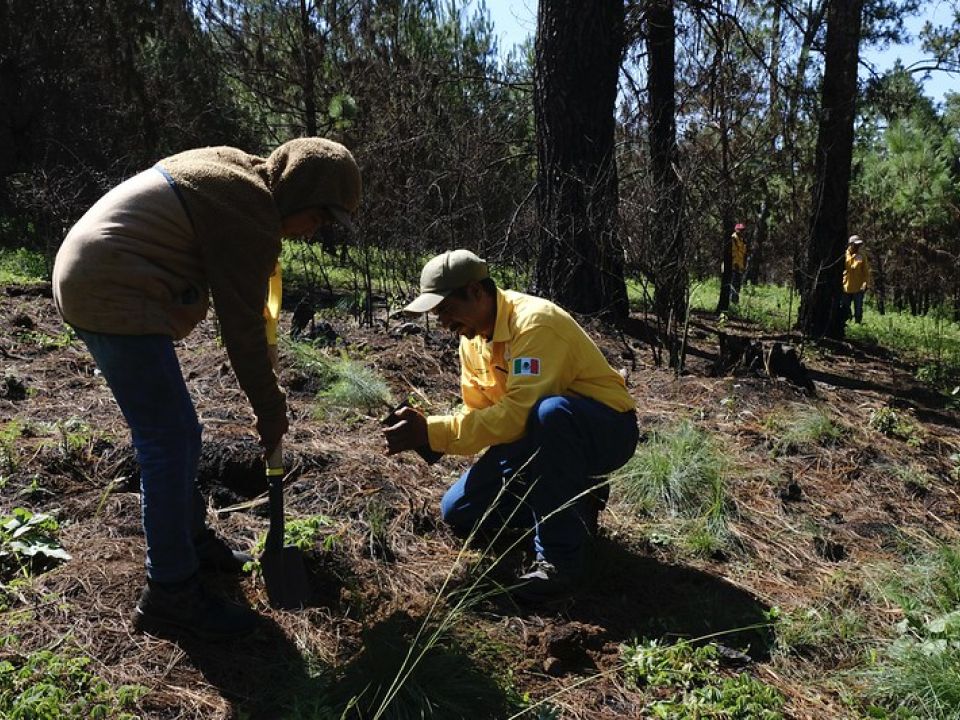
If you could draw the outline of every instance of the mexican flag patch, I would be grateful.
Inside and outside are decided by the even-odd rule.
[[[538,358],[526,357],[514,358],[513,365],[513,374],[517,376],[536,376],[540,374],[540,362]]]

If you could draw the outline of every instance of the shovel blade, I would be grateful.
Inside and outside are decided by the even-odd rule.
[[[303,608],[310,598],[310,587],[302,550],[293,546],[285,546],[278,549],[266,549],[261,557],[261,564],[268,596],[271,606],[282,609],[294,610]]]

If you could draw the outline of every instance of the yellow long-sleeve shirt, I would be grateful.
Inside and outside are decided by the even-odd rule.
[[[746,267],[747,245],[744,239],[735,231],[731,237],[731,263],[734,270],[742,272]]]
[[[618,411],[629,411],[636,405],[626,389],[623,378],[608,363],[596,345],[570,315],[554,304],[544,299],[512,291],[497,290],[497,316],[493,336],[489,342],[483,337],[461,338],[459,351],[461,367],[461,391],[465,407],[459,414],[427,417],[429,443],[432,449],[450,454],[472,455],[489,446],[511,442],[523,437],[529,412],[538,400],[549,395],[577,395],[591,398]]]
[[[845,293],[850,294],[858,293],[867,289],[871,281],[871,271],[869,262],[862,251],[856,254],[852,253],[848,250],[845,255],[845,265],[843,275],[843,289]]]

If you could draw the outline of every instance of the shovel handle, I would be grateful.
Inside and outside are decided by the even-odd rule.
[[[282,442],[279,442],[272,452],[267,456],[265,461],[267,472],[267,476],[278,475],[282,476],[284,474]]]
[[[282,443],[278,443],[277,447],[272,451],[265,461],[269,495],[270,521],[269,530],[266,541],[267,546],[277,551],[282,549],[284,541],[283,479],[284,471],[282,452]]]

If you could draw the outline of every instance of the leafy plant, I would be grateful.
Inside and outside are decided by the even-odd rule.
[[[886,436],[902,439],[910,446],[919,446],[923,442],[921,429],[901,413],[889,407],[883,407],[871,411],[868,423],[870,428]]]
[[[63,651],[41,650],[25,656],[10,653],[0,663],[0,717],[16,720],[97,720],[110,718],[117,720],[134,720],[138,716],[129,710],[149,691],[142,686],[126,685],[114,688],[89,670],[90,657],[73,655]]]
[[[26,576],[33,572],[45,570],[61,562],[70,560],[71,556],[60,546],[55,537],[60,525],[52,516],[44,514],[35,514],[23,508],[15,508],[10,515],[0,519],[0,581],[6,581],[17,575]]]
[[[21,342],[29,343],[34,345],[43,350],[57,350],[69,347],[76,338],[75,334],[69,326],[57,334],[53,335],[37,330],[24,330],[16,332],[15,335]]]
[[[732,677],[719,676],[720,664],[718,647],[713,643],[697,647],[684,641],[671,645],[661,645],[656,639],[620,647],[624,673],[628,683],[640,688],[674,691],[674,698],[654,700],[647,708],[653,717],[666,719],[705,718],[722,718],[728,720],[780,720],[785,699],[780,692],[745,673]]]
[[[284,526],[284,546],[293,546],[305,552],[313,550],[317,547],[319,538],[323,530],[329,528],[334,524],[332,519],[325,515],[317,515],[304,518],[288,519]],[[254,551],[255,558],[259,558],[265,549],[267,532],[260,534],[255,544]],[[244,567],[245,571],[260,571],[260,559],[255,559],[246,563]],[[335,541],[336,535],[330,534],[320,543],[327,550]]]

